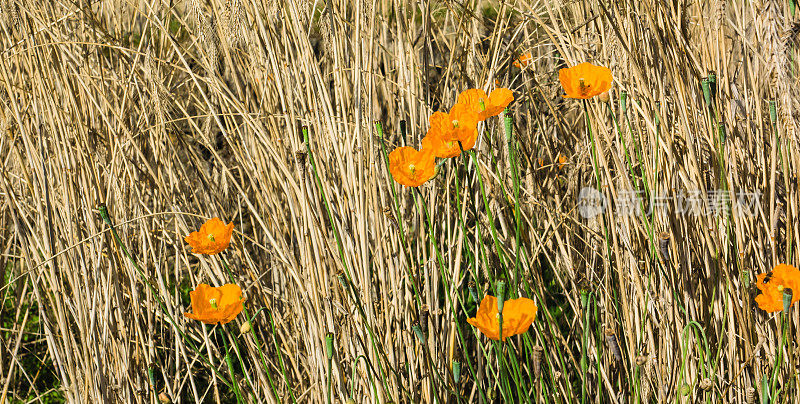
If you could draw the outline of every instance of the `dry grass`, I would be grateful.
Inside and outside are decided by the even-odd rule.
[[[533,297],[541,311],[531,331],[507,344],[507,356],[519,360],[513,402],[750,402],[768,394],[761,381],[773,375],[777,352],[784,352],[771,390],[776,402],[796,402],[800,309],[791,308],[789,341],[781,345],[781,316],[764,313],[753,304],[753,279],[780,261],[798,265],[798,175],[796,24],[788,1],[450,1],[434,2],[321,0],[252,2],[240,0],[100,1],[0,0],[0,260],[4,273],[0,319],[0,403],[44,399],[74,402],[157,402],[159,392],[177,402],[229,402],[236,399],[227,385],[222,336],[180,315],[189,308],[187,291],[198,283],[223,284],[228,278],[218,258],[191,255],[182,238],[213,215],[236,222],[234,242],[225,255],[255,317],[252,333],[229,337],[242,350],[235,363],[239,385],[247,402],[325,402],[328,382],[337,402],[457,402],[500,402],[495,346],[463,321],[475,312],[468,285],[474,281],[480,295],[516,255],[512,163],[499,120],[488,121],[477,147],[488,209],[473,165],[456,158],[444,164],[438,177],[421,188],[443,258],[441,269],[412,192],[391,182],[373,122],[383,121],[386,147],[420,144],[431,111],[449,109],[461,89],[511,87],[521,189],[520,277],[512,294]],[[621,214],[618,208],[587,220],[575,210],[581,188],[598,184],[607,198],[618,200],[638,189],[666,197],[697,190],[702,200],[722,189],[762,194],[754,214],[685,214],[670,206],[647,216]],[[562,98],[556,71],[586,60],[611,67],[615,77],[611,103],[588,102],[598,162],[592,166],[592,147],[580,103]],[[144,280],[121,252],[95,207],[105,202],[123,240],[146,275]],[[700,83],[713,71],[717,88],[708,107]],[[530,50],[534,60],[522,71],[510,66],[515,56]],[[335,350],[329,371],[325,335],[333,332]],[[454,359],[464,363],[458,388],[451,378]],[[622,360],[615,360],[609,329],[616,335]],[[309,127],[311,155],[307,154],[300,127]],[[411,329],[418,321],[426,332],[424,345]],[[394,213],[393,186],[399,194],[400,217]],[[457,206],[464,206],[465,226],[458,222]],[[189,347],[179,328],[211,364]],[[260,361],[255,335],[267,359]]]

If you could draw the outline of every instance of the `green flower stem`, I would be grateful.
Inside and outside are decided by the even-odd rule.
[[[231,382],[231,385],[237,400],[237,403],[242,403],[244,402],[237,382],[230,354],[230,349],[228,346],[227,339],[223,332],[224,326],[219,326],[218,331],[219,336],[223,341],[225,350],[225,354],[224,358],[227,366]]]
[[[466,151],[472,160],[474,168],[475,168],[480,190],[484,204],[484,207],[490,227],[490,229],[496,252],[502,269],[506,270],[507,268],[505,261],[504,253],[500,243],[494,222],[494,218],[489,205],[488,197],[486,193],[481,172],[477,158],[475,154],[472,150]]]
[[[252,318],[247,308],[246,302],[243,302],[243,310],[246,320],[251,329],[250,335],[251,334],[258,352],[260,360],[267,378],[268,383],[274,397],[280,404],[282,401],[273,382],[265,356],[261,348],[261,344],[257,334],[252,327],[253,325]],[[232,272],[227,262],[221,254],[220,257],[221,261],[231,282],[234,282]],[[290,396],[294,397],[291,386],[287,382],[287,387],[289,390]],[[274,333],[272,338],[275,338]],[[238,352],[238,345],[237,347],[237,354]]]
[[[308,128],[304,126],[302,132],[307,153],[307,157],[313,173],[318,191],[326,211],[336,242],[345,280],[348,285],[353,285],[352,277],[348,266],[340,233],[336,225],[336,221],[331,210],[317,167],[311,144]],[[390,363],[389,359],[382,345],[376,337],[371,325],[370,325],[359,294],[352,287],[348,287],[344,289],[351,294],[360,317],[370,337],[370,341],[373,347],[379,354],[386,363]],[[380,360],[378,365],[383,385],[383,389],[389,397],[389,401],[394,401],[389,387],[386,373]],[[409,395],[408,391],[402,386],[400,386],[404,394]]]
[[[394,202],[392,206],[396,224],[398,228],[401,244],[407,265],[407,276],[410,281],[417,306],[417,310],[421,309],[422,303],[419,290],[419,286],[416,281],[416,278],[412,272],[415,267],[411,258],[403,225],[401,218],[399,196],[396,190],[394,182],[390,179],[389,182],[389,188],[392,194]],[[384,163],[387,171],[389,171],[389,161],[384,139],[382,126],[380,122],[375,123],[381,147]]]
[[[273,338],[273,345],[275,350],[282,375],[285,383],[289,391],[290,398],[293,404],[297,402],[295,397],[287,374],[282,356],[281,349],[278,343],[276,330],[271,310],[267,309],[265,312],[267,316],[268,321],[270,325]],[[266,368],[265,371],[269,371]]]
[[[392,192],[394,202],[393,206],[402,244],[408,265],[409,271],[413,266],[408,247],[408,241],[404,233],[399,206],[399,196],[395,188],[394,182],[390,180],[389,187]],[[382,126],[379,122],[376,122],[376,128],[380,142],[386,170],[389,171],[389,163]],[[421,298],[419,292],[419,288],[413,275],[409,272],[407,275],[411,281],[418,309],[422,306]],[[461,215],[460,200],[458,196],[458,176],[456,176],[456,184],[457,208],[459,212],[459,219],[464,233],[466,236],[466,230],[464,224],[463,216]],[[467,352],[464,352],[470,372],[475,378],[476,374],[471,361]],[[473,269],[475,266],[473,256],[468,248],[468,258]],[[465,341],[458,325],[456,327],[460,341]],[[479,394],[485,399],[483,389],[479,384],[478,387]],[[456,307],[451,305],[454,318],[457,318]],[[463,308],[465,306],[459,294],[459,302]],[[473,279],[477,279],[474,273],[473,274]],[[447,279],[443,277],[445,284]],[[440,269],[444,275],[442,267]]]
[[[589,323],[589,305],[590,301],[589,296],[589,292],[585,290],[581,290],[581,300],[583,312],[583,335],[581,341],[581,355],[580,359],[581,377],[581,403],[585,404],[587,401],[588,386],[587,375],[588,365],[587,361],[588,347],[588,339],[590,334]]]
[[[519,169],[516,154],[517,144],[516,139],[513,135],[513,124],[512,119],[506,107],[503,118],[505,125],[506,140],[508,145],[510,165],[512,173],[513,182],[514,204],[515,236],[515,253],[514,268],[515,272],[514,283],[514,290],[517,290],[519,285],[521,261],[520,260],[520,245],[521,223],[520,198],[520,186]]]
[[[123,243],[112,222],[107,208],[104,204],[100,204],[97,208],[101,217],[109,227],[117,245],[132,264],[143,283],[145,283],[156,300],[162,312],[166,317],[168,321],[179,334],[183,340],[190,348],[212,371],[226,387],[230,387],[229,383],[216,369],[207,357],[201,352],[181,329],[177,325],[174,319],[167,309],[165,303],[161,298],[153,284],[136,262]]]
[[[784,361],[783,355],[784,347],[788,345],[786,343],[788,331],[790,325],[790,317],[788,313],[781,311],[781,325],[782,333],[777,353],[773,367],[772,374],[769,387],[771,392],[773,392],[771,402],[776,404],[778,396],[776,389],[777,380]]]
[[[374,368],[371,363],[365,355],[361,354],[354,359],[351,369],[351,380],[356,381],[356,374],[357,364],[361,358],[367,365],[367,372],[372,390],[377,402],[377,390],[375,385],[373,376],[375,372]],[[351,385],[351,389],[350,396],[351,398],[355,397],[355,388],[356,384],[354,381]]]

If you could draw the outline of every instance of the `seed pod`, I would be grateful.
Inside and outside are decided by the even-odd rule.
[[[627,108],[627,102],[628,94],[626,90],[622,90],[620,93],[620,104],[621,114],[624,118]]]
[[[306,171],[306,161],[307,153],[305,149],[301,149],[295,152],[295,158],[298,171],[305,175]]]
[[[329,360],[332,359],[334,351],[333,336],[333,332],[328,332],[325,337],[326,341],[326,355]]]
[[[480,302],[476,287],[475,282],[471,281],[468,284],[468,288],[470,295],[472,298],[476,303]]]
[[[792,298],[793,292],[791,288],[784,288],[783,291],[783,309],[784,313],[788,313],[790,307],[792,302]]]
[[[420,324],[423,335],[427,335],[428,333],[428,322],[430,310],[429,311],[429,306],[427,304],[423,304],[420,309]]]
[[[458,386],[459,382],[460,382],[461,372],[461,363],[459,359],[454,359],[452,368],[455,385]]]
[[[538,345],[533,348],[533,363],[534,375],[538,380],[541,376],[541,364],[542,356],[544,348]]]
[[[616,360],[620,362],[623,360],[619,344],[617,338],[613,329],[609,328],[605,331],[607,343]]]
[[[713,387],[713,383],[710,378],[705,378],[700,381],[699,386],[701,390],[706,391],[710,391]]]
[[[425,345],[426,343],[425,335],[424,335],[420,326],[419,322],[414,322],[412,325],[412,329],[422,345]]]
[[[711,93],[709,81],[707,77],[701,79],[701,85],[705,102],[709,107],[711,104]]]
[[[757,395],[756,393],[756,389],[752,387],[748,387],[745,392],[746,403],[749,404],[755,404]]]
[[[670,238],[671,238],[670,234],[666,232],[661,232],[659,239],[659,246],[660,250],[663,260],[667,263],[671,263],[670,248]]]
[[[497,297],[497,304],[498,312],[501,313],[503,312],[503,308],[505,299],[505,290],[506,288],[505,281],[501,280],[497,282],[497,286],[496,290],[497,294],[496,299]]]

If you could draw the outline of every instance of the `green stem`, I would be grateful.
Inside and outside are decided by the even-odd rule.
[[[107,208],[103,203],[97,206],[100,215],[104,221],[109,227],[117,245],[128,259],[134,267],[141,280],[148,288],[156,300],[162,312],[166,317],[168,321],[179,334],[183,340],[198,357],[204,362],[226,387],[230,387],[228,383],[220,374],[215,367],[205,355],[201,352],[181,329],[177,325],[175,320],[166,308],[164,301],[162,300],[155,287],[136,262],[123,243],[112,222]]]
[[[248,326],[249,324],[251,330],[249,334],[251,334],[264,370],[271,391],[275,399],[280,403],[282,403],[282,401],[273,382],[265,356],[261,348],[261,344],[256,332],[253,328],[253,324],[252,319],[245,303],[243,301],[243,310]],[[234,282],[232,272],[227,262],[221,254],[220,256],[221,261],[228,275],[230,282]],[[293,394],[291,386],[287,384],[290,394]]]
[[[236,380],[235,374],[230,354],[230,349],[228,346],[227,339],[223,332],[224,326],[219,326],[218,331],[219,335],[223,342],[225,350],[225,360],[228,370],[231,381],[231,385],[237,400],[237,403],[242,403],[244,402]]]

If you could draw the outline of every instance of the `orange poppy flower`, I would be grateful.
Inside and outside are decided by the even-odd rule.
[[[503,88],[496,88],[488,97],[482,89],[469,89],[464,91],[459,95],[457,105],[465,105],[471,110],[478,115],[478,121],[483,121],[490,117],[498,115],[514,100],[513,94],[509,89]]]
[[[422,141],[422,150],[431,150],[435,157],[448,158],[457,156],[461,153],[461,149],[468,150],[473,148],[477,139],[477,114],[474,113],[465,105],[458,104],[451,109],[450,113],[436,112],[429,117],[430,127],[425,137]]]
[[[504,302],[503,315],[502,336],[503,342],[508,337],[520,334],[525,333],[534,320],[537,312],[537,308],[531,299],[523,298],[508,300]],[[479,329],[482,333],[491,339],[499,341],[500,333],[498,318],[497,298],[493,296],[486,295],[482,301],[478,310],[475,318],[468,318],[467,322]]]
[[[435,172],[435,157],[433,151],[424,148],[418,151],[412,147],[399,147],[394,150],[388,155],[390,172],[395,181],[403,185],[411,187],[418,187],[434,176]]]
[[[601,94],[610,89],[613,79],[611,70],[606,67],[598,66],[586,62],[570,68],[564,68],[559,70],[559,79],[565,92],[564,97],[571,98],[588,99]]]
[[[193,313],[184,312],[184,315],[188,318],[201,321],[207,324],[225,324],[233,320],[243,309],[243,304],[242,293],[240,287],[234,284],[227,284],[220,287],[212,287],[206,284],[199,284],[195,290],[190,292]]]
[[[521,68],[527,66],[530,62],[532,60],[532,56],[531,52],[528,52],[521,55],[516,59],[513,61],[512,65],[517,68]]]
[[[567,162],[567,158],[565,155],[561,154],[560,154],[558,158],[558,168],[561,170],[565,166]]]
[[[756,287],[762,292],[754,298],[756,302],[761,309],[771,313],[783,310],[783,290],[789,287],[792,291],[792,305],[800,299],[800,270],[790,265],[784,264],[779,264],[773,268],[770,272],[757,275]]]
[[[203,254],[214,255],[224,250],[229,246],[234,224],[232,222],[226,225],[223,221],[216,217],[209,220],[202,225],[199,231],[193,232],[183,239],[192,247],[192,252],[196,254]]]

